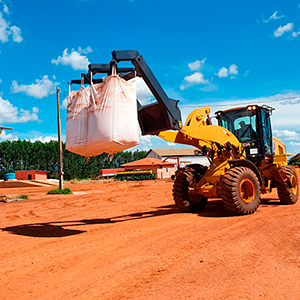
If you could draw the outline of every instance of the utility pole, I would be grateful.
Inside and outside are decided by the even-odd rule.
[[[62,150],[61,131],[61,124],[60,111],[59,92],[60,90],[57,86],[57,110],[58,128],[58,135],[59,153],[59,188],[62,189],[63,189],[63,157]]]

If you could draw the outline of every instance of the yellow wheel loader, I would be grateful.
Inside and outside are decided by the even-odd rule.
[[[196,164],[190,165],[183,169],[178,170],[173,189],[173,194],[175,202],[182,211],[197,211],[204,208],[208,198],[222,197],[225,208],[230,211],[237,214],[250,214],[256,211],[260,203],[260,195],[271,192],[272,188],[277,188],[279,198],[282,203],[293,204],[297,202],[299,186],[297,174],[294,167],[287,165],[287,156],[284,144],[272,135],[270,117],[273,109],[267,106],[249,105],[250,106],[215,112],[219,125],[212,125],[209,116],[210,108],[208,107],[198,109],[192,112],[187,119],[186,124],[177,132],[167,131],[159,133],[160,137],[170,142],[193,145],[209,158],[210,164],[209,168]]]
[[[141,130],[143,135],[152,134],[170,142],[188,145],[198,148],[201,153],[207,157],[210,163],[209,167],[198,164],[192,164],[177,170],[174,182],[173,191],[174,201],[180,210],[186,212],[194,212],[204,209],[209,198],[222,198],[225,208],[235,214],[252,214],[259,208],[261,194],[270,193],[273,188],[277,188],[278,196],[281,202],[285,204],[293,204],[297,202],[299,191],[298,177],[295,168],[288,165],[285,145],[278,139],[272,136],[270,117],[274,108],[264,105],[253,105],[221,111],[214,113],[219,125],[213,125],[209,115],[211,107],[202,107],[191,112],[183,126],[181,119],[181,115],[177,100],[169,99],[141,55],[136,50],[130,51],[120,50],[112,52],[112,61],[108,64],[89,64],[89,74],[82,74],[82,80],[89,85],[91,80],[95,83],[102,82],[102,79],[91,78],[94,74],[103,73],[111,74],[113,64],[121,78],[128,80],[137,76],[142,77],[158,102],[142,106],[138,100],[138,117]],[[134,67],[119,67],[117,63],[130,60]],[[72,80],[70,84],[80,84],[81,80]]]

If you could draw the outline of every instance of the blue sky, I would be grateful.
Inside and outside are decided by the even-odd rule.
[[[88,63],[110,63],[112,50],[138,50],[143,56],[169,97],[179,100],[183,119],[195,108],[210,105],[213,112],[221,108],[225,109],[247,103],[266,104],[275,107],[272,118],[273,133],[286,144],[288,152],[294,154],[300,152],[300,61],[299,57],[300,41],[300,1],[206,1],[188,0],[184,1],[130,0],[60,0],[44,1],[20,0],[0,0],[0,125],[13,127],[14,131],[7,131],[0,136],[0,140],[25,139],[47,141],[57,138],[56,85],[62,90],[60,96],[62,102],[69,92],[67,82],[73,79],[79,79],[82,72],[86,72]],[[140,149],[158,148],[173,146],[154,136],[141,137]],[[151,101],[151,95],[142,82],[138,80],[137,89],[139,99],[144,103]],[[64,103],[62,103],[62,133],[65,138],[66,126],[66,111]],[[80,87],[73,85],[72,90]]]

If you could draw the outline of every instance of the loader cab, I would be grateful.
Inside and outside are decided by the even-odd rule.
[[[268,106],[248,105],[250,106],[222,111],[218,111],[215,113],[218,121],[218,125],[227,129],[235,135],[245,148],[247,159],[257,162],[264,160],[272,162],[273,158],[272,131],[271,129],[270,116],[274,109]]]

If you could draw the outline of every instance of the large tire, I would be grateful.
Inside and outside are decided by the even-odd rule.
[[[194,196],[189,195],[189,186],[192,181],[193,181],[194,177],[195,176],[191,173],[193,172],[188,172],[184,170],[180,170],[176,175],[176,178],[174,182],[173,189],[173,194],[174,200],[177,206],[181,211],[186,212],[196,212],[204,209],[207,203],[207,198],[202,195],[198,195]]]
[[[251,169],[244,167],[234,167],[226,172],[222,179],[222,198],[225,208],[229,211],[235,214],[240,214],[245,215],[254,213],[258,209],[260,202],[260,186],[259,181],[255,173]]]
[[[297,202],[299,193],[299,186],[297,173],[294,167],[289,165],[287,166],[283,166],[281,169],[286,175],[290,181],[292,187],[290,188],[285,184],[277,184],[277,192],[281,203],[288,204],[294,204]]]

